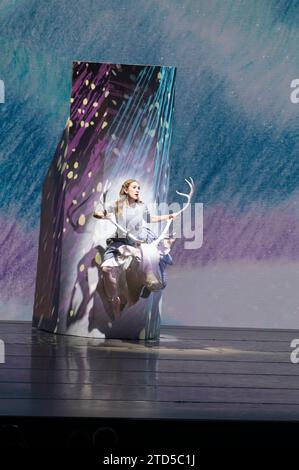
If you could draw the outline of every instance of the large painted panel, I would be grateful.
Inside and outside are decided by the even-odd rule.
[[[73,67],[70,116],[44,183],[34,315],[34,324],[41,328],[60,333],[125,338],[158,338],[161,318],[161,301],[164,284],[149,279],[156,269],[157,279],[164,275],[169,248],[156,245],[152,247],[155,253],[147,253],[148,248],[139,247],[138,240],[149,242],[158,239],[159,233],[146,226],[151,222],[151,212],[149,208],[167,202],[169,181],[170,155],[174,99],[175,67],[149,66],[80,62],[74,62]],[[122,227],[131,231],[134,220],[129,220],[131,229],[126,221],[120,226],[120,219],[113,214],[115,201],[120,201],[118,193],[124,182],[130,181],[138,183],[139,198],[130,208],[146,210],[146,217],[142,217],[142,228],[130,237],[130,244],[126,243],[125,234],[120,232]],[[102,267],[107,246],[112,239],[123,240],[115,257],[122,266],[112,267],[107,279]],[[110,206],[113,217],[99,220],[92,216],[100,209],[104,210]],[[109,294],[114,285],[111,278],[117,272],[115,295]],[[149,291],[142,291],[147,286]]]

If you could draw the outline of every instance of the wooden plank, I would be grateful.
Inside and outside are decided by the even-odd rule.
[[[218,387],[245,388],[249,387],[254,388],[260,388],[299,389],[299,380],[298,375],[293,376],[241,374],[232,372],[227,374],[217,373],[185,373],[141,371],[118,371],[117,374],[113,371],[101,371],[101,375],[96,371],[83,371],[79,376],[77,371],[71,370],[66,371],[59,370],[35,369],[31,371],[30,369],[9,369],[5,370],[0,370],[0,383],[26,383],[67,384],[78,385],[83,384],[106,385],[115,385],[119,384],[126,385],[142,385],[150,387],[161,387],[170,386],[175,387],[185,385],[183,386]]]
[[[134,359],[138,360],[147,359],[177,361],[217,361],[245,362],[286,363],[290,363],[290,351],[284,352],[272,352],[239,350],[231,347],[222,348],[216,347],[189,349],[167,348],[147,348],[137,345],[134,347],[127,347],[123,345],[118,347],[114,346],[79,348],[72,347],[56,348],[49,345],[33,345],[31,349],[24,345],[20,348],[7,346],[5,352],[6,363],[16,362],[23,359],[33,357],[36,359],[48,361],[50,357],[54,357],[58,360],[62,360],[67,357],[70,358],[86,359],[91,363],[100,359],[110,361],[111,359],[128,360]]]
[[[11,332],[16,334],[21,333],[26,333],[31,332],[32,328],[32,326],[31,322],[13,322],[1,321],[0,319],[0,337],[2,333],[7,333]]]
[[[169,340],[193,339],[198,340],[210,339],[217,340],[244,341],[248,340],[257,341],[284,341],[289,342],[294,338],[299,338],[299,330],[282,330],[242,329],[220,328],[213,328],[195,327],[191,328],[185,327],[175,327],[165,326],[161,328],[161,338]],[[72,337],[65,335],[53,335],[52,333],[41,331],[36,329],[32,329],[30,324],[7,324],[0,321],[0,338],[7,334],[7,340],[11,337],[17,337],[32,333],[32,335],[51,335],[58,339],[62,339],[66,337],[71,338],[75,338],[79,341],[86,341],[87,338],[81,337]],[[93,341],[93,338],[88,338],[88,341]]]
[[[238,332],[247,331],[252,331],[269,332],[275,331],[288,332],[292,332],[296,330],[299,331],[299,327],[298,329],[292,328],[264,328],[242,327],[232,327],[228,326],[224,327],[214,326],[201,326],[195,325],[197,326],[183,325],[178,325],[162,324],[160,329],[175,330],[182,330],[186,331],[190,330],[190,331],[198,328],[199,329],[208,331],[211,330],[228,330],[234,332],[234,331]]]
[[[120,359],[108,358],[96,358],[91,360],[74,355],[72,356],[63,358],[49,357],[36,358],[24,357],[8,357],[6,363],[0,365],[0,370],[15,368],[16,369],[26,369],[69,370],[76,370],[84,374],[89,370],[95,370],[100,371],[104,370],[123,371],[163,371],[187,373],[213,373],[217,372],[224,373],[229,373],[233,371],[240,373],[245,373],[272,375],[272,374],[283,375],[299,375],[299,366],[290,363],[264,362],[252,362],[221,360],[191,360],[187,358],[183,360],[156,359],[151,357],[145,359],[139,358],[130,359],[124,358]]]
[[[195,340],[165,341],[162,338],[158,344],[146,344],[142,343],[136,344],[123,341],[122,343],[116,340],[92,342],[87,348],[94,349],[114,348],[115,349],[120,348],[133,350],[135,349],[147,351],[171,350],[175,349],[178,350],[207,349],[221,348],[222,349],[228,348],[236,350],[245,351],[274,352],[290,352],[292,349],[289,342],[252,341],[206,340]],[[4,338],[5,342],[6,348],[9,355],[19,355],[23,353],[26,355],[36,353],[40,355],[47,346],[51,346],[56,351],[65,350],[66,344],[70,347],[76,348],[77,350],[86,349],[87,343],[67,341],[67,342],[48,340],[44,338],[42,342],[35,339],[20,340],[15,338],[11,341]]]
[[[168,327],[161,328],[161,335],[169,337],[174,337],[180,339],[215,339],[246,340],[283,341],[287,341],[291,338],[299,338],[299,329],[289,330],[285,330],[271,329],[267,330],[257,329],[243,329],[221,328],[211,328],[205,329],[201,327],[188,328],[186,327]]]
[[[112,407],[110,401],[102,400],[38,400],[26,399],[20,400],[4,399],[0,401],[0,415],[7,416],[80,417],[122,418],[137,419],[175,419],[204,420],[256,420],[261,421],[265,420],[286,421],[299,422],[299,409],[298,405],[278,404],[242,404],[242,406],[231,403],[198,403],[194,404],[186,403],[154,402],[139,401],[135,402],[118,401],[114,401]]]
[[[0,399],[30,399],[34,400],[38,399],[57,400],[86,400],[133,401],[167,402],[214,403],[219,403],[252,404],[256,403],[271,404],[283,404],[298,405],[299,409],[299,395],[297,390],[273,389],[238,388],[210,387],[186,387],[182,386],[174,387],[153,387],[130,385],[93,385],[88,384],[70,387],[69,384],[20,384],[2,383],[0,389]]]

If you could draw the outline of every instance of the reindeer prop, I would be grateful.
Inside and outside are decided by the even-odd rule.
[[[149,296],[151,292],[162,290],[165,286],[162,272],[160,262],[163,257],[170,252],[174,239],[167,236],[169,228],[173,221],[173,219],[168,220],[165,227],[159,236],[150,243],[143,242],[135,237],[124,227],[107,215],[106,204],[106,199],[111,183],[106,182],[100,201],[105,216],[100,218],[108,220],[113,224],[130,240],[130,244],[125,244],[119,247],[119,254],[118,258],[122,267],[117,280],[117,284],[118,296],[120,300],[120,311],[127,307],[135,304],[140,298],[141,293],[146,289]],[[105,290],[102,273],[100,272],[97,290],[102,300],[106,311],[112,319],[114,316],[111,300]],[[192,177],[185,179],[190,189],[189,194],[176,191],[176,193],[186,198],[187,202],[181,210],[177,212],[177,216],[187,209],[190,204],[194,191],[194,183]]]

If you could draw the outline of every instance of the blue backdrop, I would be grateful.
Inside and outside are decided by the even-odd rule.
[[[290,82],[299,75],[298,44],[299,2],[284,0],[180,0],[117,0],[97,1],[87,0],[71,3],[65,0],[41,2],[36,0],[2,0],[0,4],[1,28],[0,78],[5,82],[6,102],[0,105],[1,120],[0,271],[0,319],[31,319],[37,255],[41,190],[43,180],[68,117],[72,60],[125,63],[175,65],[177,69],[175,120],[173,137],[170,193],[175,201],[175,189],[182,187],[185,176],[191,175],[197,182],[196,199],[215,211],[220,203],[225,209],[222,226],[232,217],[241,217],[245,214],[251,214],[253,233],[258,226],[262,245],[244,238],[239,251],[231,248],[230,259],[239,260],[245,248],[247,259],[298,259],[298,207],[298,106],[290,102]],[[277,246],[286,226],[293,235],[282,252]],[[275,239],[268,254],[262,238],[275,231]],[[209,249],[218,255],[209,257],[214,263],[225,258],[214,242]],[[188,323],[201,324],[200,318],[196,317]],[[172,313],[168,321],[180,322]],[[260,214],[267,216],[261,228]],[[222,246],[226,246],[225,233],[221,239]],[[280,215],[287,212],[288,222]],[[281,209],[274,221],[277,208]],[[240,236],[236,225],[235,236]],[[268,229],[263,236],[263,226]]]

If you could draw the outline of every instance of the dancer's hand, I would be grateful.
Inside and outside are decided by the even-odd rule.
[[[108,218],[110,217],[110,213],[109,215],[106,210],[102,211],[96,211],[93,213],[93,217],[97,218],[98,219],[103,219]]]

